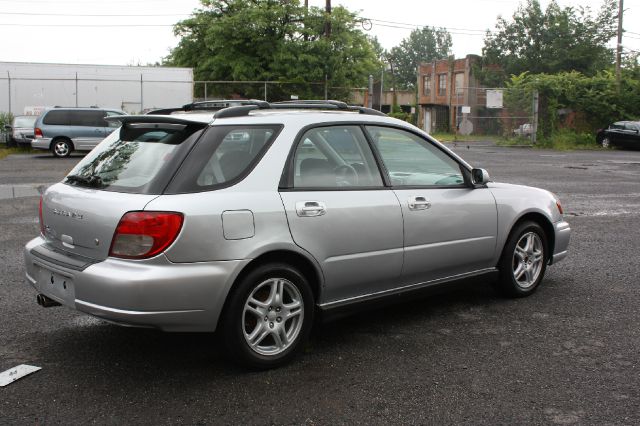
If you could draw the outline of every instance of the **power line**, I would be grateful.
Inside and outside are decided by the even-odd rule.
[[[389,24],[402,25],[413,28],[418,27],[446,28],[448,30],[464,31],[473,32],[478,32],[485,33],[487,30],[475,29],[462,28],[446,27],[439,27],[427,25],[417,24],[406,23],[394,21],[390,21],[382,20],[371,18],[362,18],[374,22]]]
[[[421,26],[417,25],[413,26],[402,26],[390,24],[374,23],[377,25],[382,27],[409,30],[417,29],[427,27],[431,26]],[[476,33],[462,32],[466,30],[458,30],[458,31],[445,27],[440,27],[447,30],[451,34],[461,35],[478,36],[484,36],[484,33]],[[373,22],[375,20],[370,20]]]
[[[187,16],[191,16],[191,14],[178,13],[168,14],[78,14],[56,13],[42,13],[20,12],[0,12],[0,15],[16,15],[39,16],[49,16],[72,17],[160,17]]]
[[[92,6],[103,5],[106,3],[104,1],[100,0],[93,1],[89,0],[80,0],[76,1],[66,0],[57,0],[55,3],[50,1],[42,0],[0,0],[0,2],[5,3],[17,3],[23,6],[27,3],[30,4],[46,4],[50,5],[55,6],[60,3],[70,4],[75,5],[90,5]],[[175,2],[175,0],[109,0],[107,4],[156,4],[159,2]]]
[[[90,27],[88,28],[95,27],[173,27],[175,24],[24,24],[4,23],[0,23],[0,26],[25,27]]]

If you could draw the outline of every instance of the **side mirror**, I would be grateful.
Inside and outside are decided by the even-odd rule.
[[[4,125],[4,130],[9,132],[12,131],[12,126],[7,124],[8,125]]]
[[[472,176],[472,180],[473,184],[478,185],[484,185],[490,181],[490,177],[488,172],[484,169],[478,168],[474,168],[471,172]]]

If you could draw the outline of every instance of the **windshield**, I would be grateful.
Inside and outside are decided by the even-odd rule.
[[[15,117],[13,126],[16,128],[33,128],[36,120],[39,117],[35,116],[18,116],[20,117]]]
[[[160,194],[188,151],[189,147],[201,132],[202,125],[154,124],[127,124],[124,129],[116,130],[84,158],[66,177],[65,183],[76,186],[89,187],[118,192],[153,194]]]

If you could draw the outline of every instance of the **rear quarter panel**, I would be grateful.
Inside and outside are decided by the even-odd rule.
[[[158,210],[179,211],[185,214],[183,227],[179,236],[173,245],[166,252],[167,258],[173,262],[196,262],[251,259],[271,250],[296,247],[292,240],[282,202],[277,192],[251,191],[239,191],[233,187],[229,189],[188,194],[164,195],[159,197],[147,205],[146,210]],[[223,227],[223,214],[234,212],[251,212],[253,219],[253,230],[247,229],[246,238],[228,238]],[[244,230],[233,229],[237,232]],[[245,225],[250,228],[251,224]]]

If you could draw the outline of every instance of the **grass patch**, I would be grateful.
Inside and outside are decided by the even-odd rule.
[[[0,147],[0,159],[2,159],[8,156],[8,155],[17,154],[28,154],[36,152],[29,147],[14,147],[8,148],[4,147]]]
[[[527,137],[514,137],[510,138],[502,138],[495,143],[499,146],[533,146],[531,142],[531,139]]]
[[[464,135],[452,133],[441,133],[435,133],[429,134],[433,137],[439,141],[447,143],[450,142],[491,142],[498,143],[502,138],[498,136],[484,135]]]
[[[538,139],[536,144],[532,144],[529,137],[510,137],[483,135],[463,135],[452,133],[437,133],[431,134],[434,138],[444,143],[459,142],[492,142],[499,146],[525,147],[527,146],[545,149],[552,149],[561,151],[580,150],[594,150],[603,149],[596,143],[594,134],[588,133],[577,133],[573,130],[563,129],[553,133],[551,137],[547,138]]]
[[[563,129],[553,133],[551,137],[538,140],[536,147],[540,148],[553,149],[562,151],[579,150],[594,150],[603,149],[596,142],[594,135],[589,133],[577,133],[573,131],[565,129]]]

